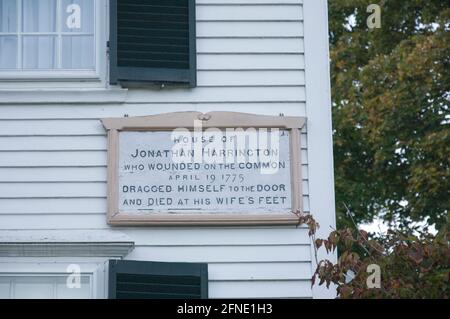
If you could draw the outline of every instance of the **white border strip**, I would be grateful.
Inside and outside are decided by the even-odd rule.
[[[326,0],[303,0],[306,73],[306,103],[307,115],[309,170],[310,210],[316,220],[321,226],[317,234],[317,238],[325,238],[336,225],[335,208],[334,185],[333,156],[330,77],[328,33],[328,13]],[[335,287],[331,286],[329,290],[316,284],[313,288],[313,298],[336,298]],[[319,261],[326,258],[332,261],[336,261],[336,254],[327,254],[321,249],[318,255]],[[313,246],[312,251],[312,270],[315,271],[316,267]]]

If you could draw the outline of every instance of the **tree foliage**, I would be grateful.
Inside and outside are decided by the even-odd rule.
[[[301,223],[309,226],[309,233],[313,240],[316,249],[325,249],[329,253],[339,248],[340,255],[336,263],[326,260],[319,261],[316,256],[317,267],[312,279],[313,286],[318,280],[318,285],[335,285],[337,292],[337,297],[342,299],[381,298],[389,299],[406,298],[423,299],[450,298],[450,263],[449,228],[445,227],[435,236],[429,233],[424,233],[419,236],[405,235],[397,231],[390,231],[386,234],[376,238],[371,238],[367,232],[353,228],[346,228],[331,232],[327,239],[316,239],[315,235],[318,225],[311,215],[301,217]],[[375,286],[368,285],[373,283],[372,275],[376,275],[372,269],[379,271],[379,285]]]
[[[366,11],[367,6],[375,1],[359,0],[329,0],[331,55],[335,166],[338,225],[342,227],[350,225],[343,202],[354,212],[357,222],[371,222],[375,216],[382,216],[386,221],[393,222],[406,229],[411,221],[426,221],[439,227],[445,224],[448,217],[450,202],[450,113],[449,109],[450,91],[450,36],[449,32],[450,10],[447,1],[437,0],[381,1],[381,29],[369,30],[366,22],[369,15]]]
[[[369,239],[369,235],[363,231],[357,231],[350,228],[332,232],[327,240],[316,240],[317,248],[324,246],[329,252],[341,246],[341,253],[336,265],[327,260],[320,261],[313,279],[319,278],[319,284],[336,284],[338,297],[344,299],[375,298],[406,298],[423,299],[450,298],[450,250],[448,244],[448,232],[443,230],[435,237],[427,233],[421,238],[411,235],[407,236],[392,230],[386,235],[374,240]],[[371,280],[370,264],[379,267],[381,280],[379,287],[370,287],[367,282]],[[350,272],[354,275],[348,279]]]

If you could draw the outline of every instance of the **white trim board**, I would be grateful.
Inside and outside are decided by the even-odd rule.
[[[306,113],[308,120],[308,139],[310,212],[321,226],[317,234],[317,238],[326,238],[336,224],[335,209],[333,158],[331,100],[329,57],[327,0],[304,0],[305,53],[306,71]],[[336,298],[335,287],[331,286],[330,289],[316,284],[313,288],[313,298]],[[326,258],[332,261],[336,261],[336,254],[326,254],[324,250],[320,250],[318,254],[319,261]],[[312,273],[316,268],[313,246],[311,246],[312,252]]]

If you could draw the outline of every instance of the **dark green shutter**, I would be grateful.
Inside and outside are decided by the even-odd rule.
[[[109,265],[109,299],[204,299],[208,298],[208,268],[207,264],[190,263],[166,263],[156,262],[134,261],[110,260]]]
[[[188,84],[192,87],[196,85],[196,61],[195,0],[110,0],[110,39],[109,43],[110,61],[110,84],[133,82],[176,83]]]

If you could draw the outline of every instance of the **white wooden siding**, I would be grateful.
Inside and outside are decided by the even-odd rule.
[[[106,134],[99,120],[103,117],[139,116],[178,111],[233,111],[271,115],[306,116],[305,68],[302,0],[197,0],[198,87],[194,89],[172,88],[148,90],[128,90],[126,103],[94,104],[77,104],[55,103],[0,104],[0,230],[60,230],[106,229]],[[126,258],[135,260],[208,262],[210,275],[210,296],[215,298],[242,297],[267,297],[308,298],[312,297],[311,282],[311,260],[310,241],[305,228],[285,227],[241,228],[117,228],[116,231],[127,233],[136,243],[136,249]],[[305,211],[309,211],[307,131],[302,132],[302,151],[303,203]]]

